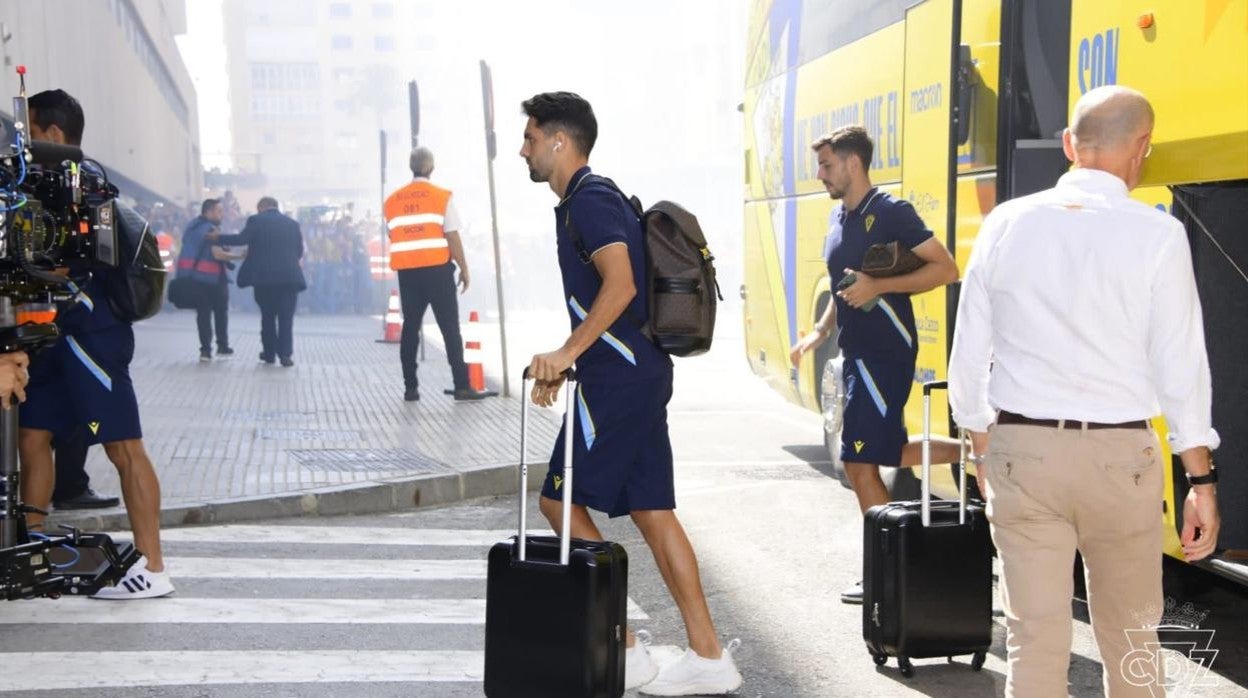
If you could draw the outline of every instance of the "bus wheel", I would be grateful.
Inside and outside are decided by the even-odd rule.
[[[890,494],[890,501],[909,501],[918,500],[921,495],[921,482],[915,471],[915,468],[907,467],[882,467],[881,472],[881,477]]]
[[[837,356],[824,362],[820,380],[820,405],[824,423],[824,442],[836,477],[845,488],[851,487],[841,457],[841,434],[846,396],[842,370],[842,358]]]

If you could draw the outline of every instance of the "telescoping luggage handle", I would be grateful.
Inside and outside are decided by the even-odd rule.
[[[921,522],[924,527],[931,526],[931,484],[931,391],[939,389],[948,390],[948,381],[930,381],[923,384],[923,429],[922,452],[921,503]],[[967,498],[966,454],[968,436],[964,429],[959,428],[960,457],[959,496],[959,524],[966,524]]]
[[[563,374],[566,381],[566,405],[565,422],[563,491],[562,500],[563,505],[560,542],[560,565],[568,565],[570,556],[572,495],[573,481],[574,395],[576,377],[574,369],[567,369]],[[531,399],[530,394],[531,382],[528,366],[522,375],[519,495],[520,502],[518,528],[518,560],[524,562],[527,558],[527,488],[528,474],[527,453],[528,415]]]

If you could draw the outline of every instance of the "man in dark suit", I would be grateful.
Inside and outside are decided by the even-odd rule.
[[[259,359],[268,365],[279,359],[283,367],[293,367],[293,320],[298,294],[307,288],[300,262],[304,249],[302,234],[298,223],[280,212],[277,201],[271,197],[263,197],[258,202],[256,215],[250,217],[238,235],[221,235],[216,238],[219,245],[244,245],[249,248],[238,274],[237,283],[240,288],[253,287],[256,302],[261,312],[261,333],[262,349]]]

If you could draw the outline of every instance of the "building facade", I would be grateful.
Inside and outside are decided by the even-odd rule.
[[[182,206],[197,201],[203,191],[196,93],[174,39],[187,31],[185,0],[8,0],[0,4],[0,112],[11,118],[11,97],[18,93],[17,65],[25,65],[28,95],[51,88],[63,88],[81,102],[86,118],[82,149],[91,157],[103,164],[124,195],[144,204],[160,202]]]
[[[303,205],[352,205],[358,218],[381,207],[379,130],[388,131],[388,160],[403,159],[410,148],[407,81],[416,77],[437,46],[433,35],[421,36],[421,26],[432,26],[436,4],[431,1],[327,0],[271,0],[261,3],[244,0],[225,0],[225,35],[228,59],[234,168],[238,172],[263,174],[267,192],[277,196],[287,208]]]

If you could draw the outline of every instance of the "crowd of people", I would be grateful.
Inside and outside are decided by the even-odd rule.
[[[306,244],[302,265],[310,287],[299,309],[301,313],[326,314],[375,314],[385,307],[385,282],[370,271],[367,241],[378,236],[379,222],[375,219],[354,219],[349,208],[323,205],[298,208],[290,213],[300,224]],[[147,220],[154,234],[170,236],[173,242],[170,260],[178,257],[187,228],[200,216],[200,201],[184,208],[160,203],[135,205],[135,210]],[[242,230],[250,212],[245,212],[235,194],[227,190],[219,198],[223,211],[219,227],[222,235],[233,235]],[[230,296],[229,308],[235,311],[258,312],[255,302],[247,295],[234,293]]]
[[[336,208],[317,207],[309,209],[301,209],[297,217],[305,236],[304,270],[309,280],[309,292],[304,306],[307,312],[329,314],[360,313],[377,313],[382,306],[379,300],[381,280],[374,280],[370,271],[366,239],[377,236],[378,226],[376,222],[356,221],[349,212]]]

